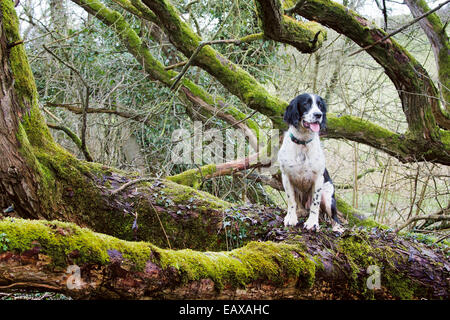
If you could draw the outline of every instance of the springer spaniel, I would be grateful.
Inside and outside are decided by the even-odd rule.
[[[325,159],[319,138],[319,130],[326,128],[326,105],[323,99],[318,95],[305,93],[298,96],[291,101],[284,114],[284,120],[289,125],[289,129],[284,135],[283,142],[278,154],[278,159],[281,169],[283,186],[287,197],[288,209],[284,221],[285,226],[296,225],[298,221],[297,214],[297,207],[310,211],[309,216],[303,227],[309,230],[319,231],[319,210],[325,211],[330,217],[333,231],[341,233],[344,231],[337,216],[336,201],[334,195],[334,187],[331,179],[325,167]]]

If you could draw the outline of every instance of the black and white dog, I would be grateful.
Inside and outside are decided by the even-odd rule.
[[[288,210],[284,222],[285,226],[296,225],[298,221],[297,214],[297,208],[311,211],[303,227],[309,230],[319,231],[319,210],[326,212],[330,217],[333,231],[342,233],[344,230],[337,216],[336,201],[334,195],[334,187],[331,179],[325,167],[325,159],[319,138],[319,131],[326,127],[326,105],[323,99],[318,95],[305,93],[298,96],[291,101],[284,114],[284,120],[289,125],[289,129],[284,135],[283,142],[278,154],[282,177],[282,181],[287,198]]]

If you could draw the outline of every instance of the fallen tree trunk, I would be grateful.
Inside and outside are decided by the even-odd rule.
[[[0,223],[0,241],[3,245],[0,254],[0,290],[7,291],[22,288],[59,292],[78,299],[106,298],[137,299],[145,298],[170,299],[317,299],[400,298],[405,299],[422,298],[449,299],[450,264],[443,253],[431,250],[423,245],[409,242],[391,232],[379,231],[351,231],[339,239],[327,232],[298,234],[298,229],[291,233],[275,228],[269,238],[283,242],[251,242],[243,247],[225,252],[199,252],[188,249],[179,251],[161,249],[149,242],[129,242],[94,232],[69,223],[4,218]],[[380,286],[376,291],[369,283],[378,274],[371,274],[370,265],[379,268]]]

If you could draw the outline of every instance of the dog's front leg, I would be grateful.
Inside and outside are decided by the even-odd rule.
[[[321,198],[323,184],[324,180],[323,175],[319,175],[314,184],[312,198],[309,217],[308,218],[304,225],[304,227],[308,230],[316,229],[315,230],[315,231],[319,231],[320,226],[319,225],[319,214]]]
[[[291,226],[289,225],[295,226],[298,222],[298,220],[296,212],[296,207],[297,207],[294,188],[287,175],[282,173],[282,181],[285,192],[286,193],[288,206],[287,215],[285,216],[284,223],[285,226]]]

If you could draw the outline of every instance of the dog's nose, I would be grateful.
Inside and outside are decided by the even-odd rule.
[[[322,117],[322,113],[320,112],[314,112],[313,115],[315,119],[320,119]]]

